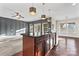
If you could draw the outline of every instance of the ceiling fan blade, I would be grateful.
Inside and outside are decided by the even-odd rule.
[[[9,8],[6,8],[15,13],[15,15],[11,17],[15,17],[18,18],[16,17],[21,18],[25,18],[21,15],[20,14],[20,13],[13,10]]]
[[[25,18],[21,15],[18,15],[22,18]]]
[[[24,18],[22,15],[21,18]]]
[[[15,13],[17,13],[15,11],[11,9],[6,7],[7,9]]]
[[[11,17],[16,17],[16,15],[15,15]]]

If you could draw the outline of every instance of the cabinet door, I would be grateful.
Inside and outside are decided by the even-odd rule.
[[[33,37],[25,36],[23,38],[23,55],[26,56],[34,56],[34,38]]]
[[[33,24],[30,24],[29,27],[30,28],[29,33],[30,36],[34,36]]]
[[[40,36],[41,34],[41,24],[39,22],[38,24],[34,24],[34,36]]]
[[[45,44],[44,39],[45,38],[42,37],[38,38],[36,46],[36,55],[39,56],[44,56],[45,54]]]
[[[42,56],[43,54],[43,52],[42,43],[40,43],[37,48],[37,56]]]
[[[52,49],[54,45],[54,37],[56,36],[51,34],[50,37],[50,49]]]
[[[49,36],[47,34],[45,37],[46,40],[45,41],[46,45],[45,46],[45,52],[49,51],[50,47],[50,45]]]
[[[43,35],[47,33],[48,31],[48,23],[43,23],[42,26],[42,33]]]

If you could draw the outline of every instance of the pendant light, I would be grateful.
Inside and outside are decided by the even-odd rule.
[[[46,15],[41,15],[41,19],[46,19]]]
[[[35,14],[36,16],[36,8],[32,6],[32,7],[29,8],[30,15],[34,16]]]
[[[46,15],[44,14],[42,16],[41,14],[41,19],[46,19]],[[41,4],[43,5],[43,9],[45,4],[45,3]],[[44,12],[44,8],[43,11]]]
[[[51,16],[51,9],[48,9],[49,13],[49,17],[47,19],[48,22],[51,22],[52,17]]]

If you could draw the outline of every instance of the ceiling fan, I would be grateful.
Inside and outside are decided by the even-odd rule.
[[[13,10],[9,8],[8,7],[9,10],[15,13],[16,14],[10,17],[16,17],[18,19],[24,18],[20,13]]]
[[[16,15],[15,15],[11,17],[16,17],[17,19],[24,18],[19,12],[15,12]]]

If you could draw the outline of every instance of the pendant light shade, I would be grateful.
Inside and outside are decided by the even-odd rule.
[[[42,3],[43,8],[42,9],[42,13],[44,14],[41,15],[41,19],[46,19],[47,18],[45,14],[44,13],[44,7],[45,3]]]
[[[46,15],[41,15],[41,19],[46,19]]]
[[[34,16],[35,14],[36,16],[36,8],[34,7],[30,7],[29,10],[30,14]]]

